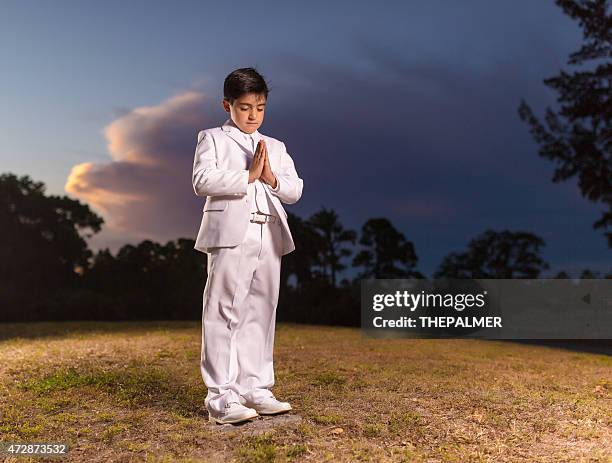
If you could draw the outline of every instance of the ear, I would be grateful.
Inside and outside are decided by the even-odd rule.
[[[225,111],[229,113],[230,111],[230,104],[228,100],[224,99],[223,98],[222,103],[223,107]]]

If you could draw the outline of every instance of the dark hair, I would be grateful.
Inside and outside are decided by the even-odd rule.
[[[224,98],[228,100],[231,104],[242,95],[246,93],[252,93],[263,94],[267,98],[269,90],[263,76],[252,67],[236,69],[225,78],[223,91],[224,93]]]

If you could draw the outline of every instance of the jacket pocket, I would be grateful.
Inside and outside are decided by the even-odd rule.
[[[211,199],[207,200],[203,208],[204,213],[205,212],[210,211],[223,211],[227,209],[228,205],[228,200],[226,199],[214,199],[214,197],[211,197]]]

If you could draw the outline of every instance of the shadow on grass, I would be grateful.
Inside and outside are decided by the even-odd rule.
[[[60,392],[63,398],[69,397],[78,402],[80,395],[77,391],[82,390],[89,394],[92,388],[99,393],[100,400],[109,399],[116,405],[121,405],[131,409],[145,406],[158,408],[167,412],[171,410],[184,417],[206,416],[203,405],[204,399],[204,390],[202,386],[193,386],[182,383],[169,372],[159,367],[144,366],[134,362],[124,368],[105,370],[88,367],[77,368],[73,367],[57,370],[51,374],[36,378],[31,378],[17,386],[40,396],[47,396],[56,392]]]
[[[128,332],[132,333],[184,329],[192,329],[198,327],[201,322],[200,320],[150,320],[142,321],[62,321],[34,322],[0,323],[0,341],[16,338],[34,338],[85,335],[96,333]]]

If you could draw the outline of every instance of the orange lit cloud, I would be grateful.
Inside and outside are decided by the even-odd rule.
[[[127,244],[128,242],[149,239],[162,242],[180,237],[195,238],[200,219],[201,199],[194,195],[191,182],[193,158],[198,130],[217,124],[210,122],[210,103],[205,95],[196,91],[187,91],[171,97],[156,106],[139,107],[120,117],[103,128],[111,161],[103,164],[87,162],[76,165],[72,168],[65,185],[65,191],[72,196],[84,201],[106,220],[102,230],[93,241]]]

